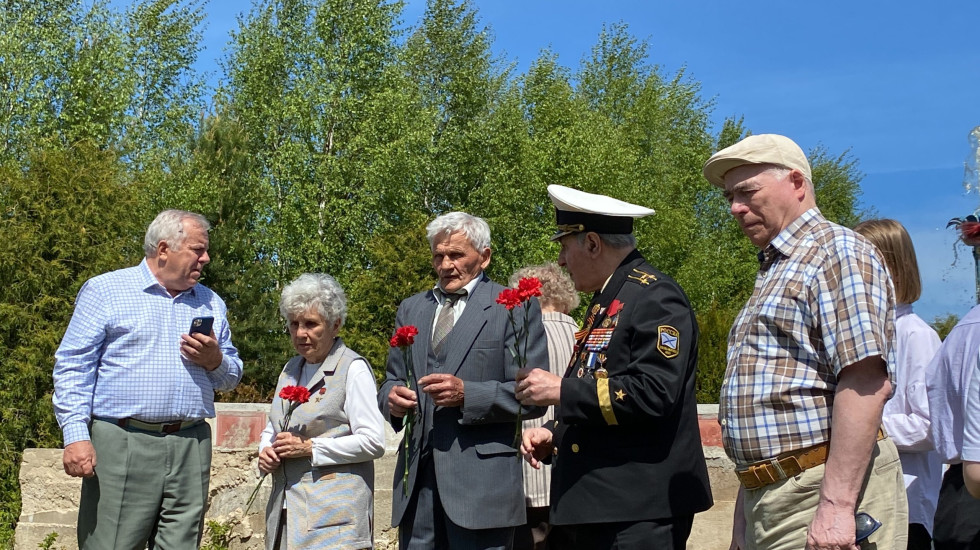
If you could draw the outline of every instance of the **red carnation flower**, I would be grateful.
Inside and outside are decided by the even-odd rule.
[[[512,288],[506,288],[501,291],[496,300],[497,303],[503,305],[508,310],[513,310],[516,306],[520,305],[523,301],[519,290]]]
[[[285,386],[280,392],[279,397],[284,400],[292,403],[301,404],[309,401],[310,394],[308,389],[303,386]]]
[[[397,328],[395,333],[390,340],[390,347],[398,347],[411,346],[414,342],[414,337],[419,333],[418,329],[412,325],[408,325]]]
[[[523,278],[519,280],[517,289],[521,300],[523,301],[527,301],[532,297],[537,297],[542,295],[542,284],[539,279],[533,277],[528,278]]]

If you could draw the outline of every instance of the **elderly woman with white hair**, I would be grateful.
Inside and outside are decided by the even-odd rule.
[[[266,550],[321,548],[372,549],[374,460],[384,454],[383,419],[377,407],[375,378],[367,361],[346,346],[337,335],[346,317],[346,296],[339,284],[327,274],[303,274],[284,288],[280,302],[280,312],[287,322],[292,345],[299,355],[289,360],[280,375],[267,426],[262,434],[259,449],[259,470],[273,474],[273,488],[267,508],[266,533]],[[305,386],[310,392],[310,400],[294,408],[283,431],[278,431],[290,403],[284,403],[278,394],[286,386]]]

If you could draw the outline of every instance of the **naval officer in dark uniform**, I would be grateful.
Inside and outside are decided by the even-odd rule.
[[[604,196],[587,193],[552,184],[547,189],[557,212],[558,233],[552,239],[562,244],[558,262],[568,271],[579,291],[594,292],[582,330],[576,334],[575,352],[565,375],[561,378],[539,368],[519,373],[515,396],[525,405],[556,405],[555,420],[544,427],[524,431],[521,451],[532,466],[550,460],[553,465],[551,495],[552,549],[685,549],[695,514],[713,505],[698,427],[695,394],[698,328],[687,297],[676,282],[648,264],[635,246],[632,219],[652,214],[652,210]]]

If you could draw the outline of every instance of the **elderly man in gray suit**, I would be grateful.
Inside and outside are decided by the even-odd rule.
[[[510,351],[516,339],[505,308],[494,303],[503,287],[483,274],[491,259],[489,227],[483,219],[457,211],[437,217],[426,228],[438,281],[434,288],[410,297],[400,304],[396,317],[396,327],[414,325],[420,331],[410,351],[413,364],[411,389],[406,385],[407,371],[401,350],[392,348],[387,361],[387,376],[379,392],[379,407],[397,432],[403,429],[408,411],[415,411],[407,454],[401,444],[394,477],[392,524],[398,526],[401,550],[480,549],[511,549],[514,527],[525,522],[521,461],[514,445],[517,416],[521,406],[513,395],[519,363]],[[530,315],[527,365],[546,366],[549,361],[539,303],[533,298],[528,306]],[[541,416],[545,409],[525,406],[523,419]],[[407,481],[403,482],[406,457],[409,462]],[[523,320],[523,312],[515,309],[515,318]]]

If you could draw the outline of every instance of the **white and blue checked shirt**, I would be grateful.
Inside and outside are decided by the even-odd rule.
[[[753,293],[737,317],[729,335],[727,367],[721,393],[719,412],[724,448],[738,468],[829,441],[832,409],[840,370],[863,359],[880,355],[885,361],[894,387],[895,296],[891,280],[873,245],[859,234],[826,220],[815,207],[786,227],[764,250]]]
[[[56,417],[63,432],[65,445],[89,438],[89,423],[93,417],[116,419],[129,418],[155,423],[193,420],[214,417],[214,390],[233,390],[242,376],[242,362],[232,342],[224,303],[218,294],[199,284],[173,298],[153,275],[144,259],[139,265],[96,276],[85,283],[78,294],[72,319],[55,357],[53,401]],[[193,317],[214,316],[213,328],[223,355],[221,366],[210,372],[183,357],[180,352],[181,334],[188,333]]]

